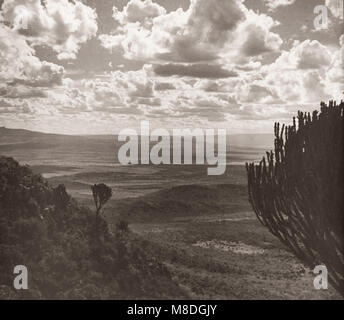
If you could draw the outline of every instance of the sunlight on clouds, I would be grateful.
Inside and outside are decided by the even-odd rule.
[[[43,61],[36,57],[34,49],[28,45],[27,41],[23,35],[19,35],[13,30],[0,23],[0,45],[1,49],[0,62],[0,79],[5,82],[14,84],[19,83],[34,87],[46,87],[61,84],[64,71],[64,68],[55,64],[49,62]]]
[[[343,19],[343,0],[326,0],[325,4],[330,10],[333,16],[339,19]]]
[[[132,0],[120,11],[114,7],[114,19],[120,24],[111,35],[104,34],[99,37],[104,47],[109,49],[122,48],[125,58],[144,60],[152,62],[177,62],[192,63],[208,61],[216,61],[223,56],[228,56],[231,51],[233,56],[240,54],[246,56],[258,56],[266,52],[278,50],[282,42],[281,37],[269,30],[276,24],[271,17],[260,15],[248,10],[240,0],[227,1],[223,0],[192,0],[187,11],[180,9],[167,13],[165,9],[147,0],[142,2],[136,0]]]
[[[72,2],[65,0],[56,1],[52,0],[47,0],[43,2],[39,0],[5,0],[2,7],[2,16],[4,21],[12,25],[21,34],[25,35],[33,45],[41,45],[48,46],[58,53],[58,59],[75,59],[81,44],[87,41],[97,34],[97,16],[94,10],[78,1]],[[27,26],[17,25],[13,22],[20,20],[22,18],[26,20],[22,22]]]
[[[3,123],[40,123],[49,131],[46,121],[51,121],[51,128],[58,130],[59,123],[69,132],[101,133],[111,130],[134,126],[142,119],[150,120],[158,127],[177,127],[188,126],[211,127],[226,127],[237,132],[266,132],[271,130],[273,121],[288,120],[300,109],[311,110],[317,107],[320,101],[332,98],[340,99],[344,90],[343,61],[343,35],[338,43],[329,44],[316,38],[307,39],[305,31],[302,41],[290,41],[291,34],[280,32],[280,22],[274,18],[277,11],[270,16],[253,10],[243,0],[192,0],[188,8],[168,10],[156,2],[149,0],[131,0],[121,8],[113,7],[113,31],[107,34],[98,34],[98,24],[103,19],[95,10],[79,1],[47,0],[45,6],[40,0],[5,0],[1,10],[0,27],[0,116]],[[87,72],[81,67],[87,63],[82,45],[89,42],[95,46],[88,54],[97,60],[99,51],[108,54],[98,56],[104,59],[114,57],[104,64],[109,69]],[[260,2],[262,7],[266,4],[271,11],[282,10],[294,0],[265,0]],[[19,6],[24,6],[28,14],[28,30],[23,30],[13,23],[20,18]],[[327,4],[335,18],[339,18],[338,1],[328,0]],[[54,59],[39,54],[42,45],[49,48]],[[80,70],[58,59],[76,59]]]
[[[294,3],[295,3],[296,0],[264,0],[264,1],[269,9],[269,10],[273,11],[280,7],[291,5]]]

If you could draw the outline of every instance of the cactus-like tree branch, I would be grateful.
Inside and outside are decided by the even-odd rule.
[[[298,112],[298,121],[293,118],[293,125],[281,127],[279,123],[275,123],[275,143],[274,152],[269,152],[258,165],[252,164],[246,164],[248,176],[249,198],[259,221],[300,259],[312,268],[316,265],[325,264],[329,273],[329,282],[344,296],[344,228],[343,157],[344,153],[343,146],[343,113],[344,105],[343,100],[339,105],[330,100],[329,106],[321,102],[321,112],[314,111],[313,114]]]

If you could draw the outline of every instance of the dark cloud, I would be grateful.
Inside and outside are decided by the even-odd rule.
[[[224,69],[218,65],[202,64],[185,65],[179,64],[168,64],[164,65],[157,65],[153,68],[156,75],[168,77],[169,76],[175,76],[173,75],[184,77],[189,77],[204,78],[215,79],[233,77],[237,76],[236,72]]]
[[[249,31],[246,40],[242,48],[242,52],[248,57],[252,57],[264,54],[264,53],[277,51],[280,46],[282,41],[278,35],[273,33],[269,33],[265,30],[259,26],[253,25],[246,29]]]
[[[140,97],[142,98],[138,98],[136,101],[137,104],[152,106],[161,106],[161,99],[159,98],[148,98]]]
[[[29,105],[26,101],[20,102],[14,102],[6,99],[0,99],[0,114],[17,114],[15,115],[21,114],[23,115],[34,114],[35,112],[33,108],[29,106]]]
[[[22,86],[6,86],[4,87],[0,87],[0,96],[10,99],[15,99],[19,98],[23,99],[36,98],[45,98],[46,96],[45,92],[41,89],[37,88],[33,88]]]
[[[176,88],[172,83],[162,82],[159,82],[155,83],[154,89],[157,91],[164,91],[171,90],[175,90]]]

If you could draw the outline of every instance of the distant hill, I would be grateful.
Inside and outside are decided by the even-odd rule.
[[[55,137],[57,139],[58,135],[42,133],[23,129],[9,129],[4,127],[0,127],[0,151],[2,146],[10,145],[15,144],[19,147],[27,143],[35,141],[38,141],[42,139],[50,139]]]
[[[11,138],[12,138],[16,137],[17,139],[22,138],[20,139],[25,139],[30,138],[44,136],[57,136],[54,134],[44,133],[40,132],[32,131],[24,129],[11,129],[4,127],[0,127],[0,139]]]
[[[112,139],[117,135],[73,135],[55,134],[39,132],[22,129],[11,129],[3,127],[0,127],[0,144],[7,144],[25,142],[31,141],[33,139],[61,140],[67,141],[65,140],[86,139],[84,140],[92,139],[103,140]],[[230,146],[252,148],[269,148],[273,146],[274,138],[273,134],[237,134],[235,135],[228,135],[227,144]]]
[[[50,171],[53,165],[57,170],[56,166],[61,166],[61,172],[65,167],[79,169],[80,168],[92,170],[91,167],[100,167],[111,166],[119,163],[117,155],[119,149],[124,143],[119,141],[115,135],[65,135],[44,133],[20,129],[10,129],[2,127],[0,130],[0,155],[10,156],[16,158],[21,164],[29,164],[33,166],[40,166],[44,164]],[[247,162],[259,161],[265,153],[272,148],[274,139],[272,135],[262,134],[253,135],[251,134],[242,134],[240,135],[229,135],[227,138],[227,159],[231,164],[241,165]],[[51,173],[51,171],[44,172],[44,168],[41,173]]]
[[[21,129],[9,129],[1,126],[0,131],[0,154],[12,156],[12,151],[21,150],[32,150],[52,149],[60,147],[60,152],[64,151],[67,155],[69,150],[75,150],[80,149],[81,152],[86,150],[89,151],[102,152],[106,149],[109,149],[113,146],[114,136],[103,136],[93,135],[87,136],[69,135],[45,133]]]
[[[108,218],[111,219],[114,211],[122,218],[131,222],[158,221],[165,221],[168,219],[179,217],[210,215],[215,214],[234,213],[248,211],[252,210],[248,200],[247,187],[243,185],[225,184],[207,186],[205,185],[186,185],[178,186],[160,191],[135,199],[124,199],[116,202],[114,207],[108,209]]]

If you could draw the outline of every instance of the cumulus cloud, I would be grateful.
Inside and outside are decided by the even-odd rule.
[[[338,50],[334,53],[332,63],[330,68],[328,72],[328,76],[330,80],[330,82],[341,83],[341,84],[344,89],[344,74],[343,70],[344,66],[344,35],[341,35],[340,39],[339,40],[340,49]]]
[[[135,98],[150,98],[154,96],[154,83],[150,77],[147,74],[146,69],[141,69],[143,70],[125,72],[117,71],[112,73],[112,85],[116,88],[120,90],[124,90],[126,95],[127,93],[131,100],[135,100]]]
[[[280,57],[275,61],[275,66],[284,69],[288,69],[292,68],[297,69],[318,69],[322,68],[327,67],[331,64],[331,55],[328,49],[317,40],[306,40],[300,43],[296,41],[290,51],[286,51],[282,53]]]
[[[224,69],[215,64],[207,70],[208,63],[171,63],[159,65],[144,66],[142,70],[127,72],[114,72],[109,83],[110,89],[115,88],[116,93],[120,95],[124,104],[122,109],[136,107],[133,111],[135,115],[144,115],[155,118],[174,119],[190,119],[197,121],[223,122],[232,119],[249,121],[254,120],[273,120],[290,118],[302,104],[313,108],[321,100],[326,100],[334,93],[338,92],[338,87],[329,87],[328,75],[330,70],[334,65],[333,52],[319,42],[307,40],[302,42],[294,42],[290,50],[282,52],[275,62],[246,69],[234,74],[220,74]],[[110,111],[116,114],[116,108]],[[214,70],[222,71],[214,74]]]
[[[35,56],[35,51],[28,44],[25,37],[16,33],[17,32],[0,23],[0,46],[1,50],[0,59],[0,79],[5,82],[13,85],[17,83],[27,85],[33,87],[46,87],[61,84],[64,73],[64,68],[49,62],[42,61]]]
[[[154,86],[154,90],[159,91],[175,90],[176,88],[174,84],[166,82],[156,82]]]
[[[312,109],[322,100],[338,96],[343,90],[343,35],[340,40],[341,48],[336,48],[336,44],[326,46],[315,40],[287,42],[281,52],[282,36],[274,32],[279,23],[270,16],[248,9],[248,1],[236,0],[191,0],[189,8],[169,11],[152,0],[130,0],[122,9],[114,8],[112,22],[115,27],[110,34],[100,36],[103,46],[115,50],[114,57],[123,56],[131,61],[119,61],[122,71],[117,71],[114,58],[107,73],[82,73],[72,76],[72,71],[66,67],[72,79],[68,79],[63,67],[46,61],[35,53],[36,45],[46,44],[56,52],[59,58],[76,57],[82,59],[84,55],[77,56],[80,46],[96,33],[95,12],[77,1],[29,1],[6,0],[6,24],[0,22],[0,112],[5,120],[21,113],[24,120],[38,112],[63,120],[65,125],[79,123],[79,129],[85,131],[85,120],[93,128],[103,129],[112,126],[115,119],[119,127],[128,126],[127,119],[133,119],[134,123],[144,118],[171,126],[184,124],[208,126],[210,121],[232,127],[236,125],[245,129],[259,127],[264,121],[270,129],[271,120],[289,119],[300,108],[308,107]],[[21,11],[15,5],[22,4],[30,14],[27,31],[18,27]],[[272,10],[293,1],[265,1]],[[277,59],[270,53],[280,53]]]
[[[27,101],[19,101],[19,102],[7,99],[0,99],[0,114],[7,115],[15,115],[19,114],[24,115],[31,115],[35,113],[35,109],[31,107]]]
[[[273,89],[275,88],[271,87],[254,83],[251,83],[241,87],[240,94],[240,101],[246,103],[268,103],[272,102],[275,103],[277,102],[279,98],[278,93]]]
[[[46,97],[46,96],[45,92],[41,89],[37,88],[32,88],[25,86],[11,86],[3,85],[1,86],[0,87],[0,96],[5,98],[16,99],[18,98],[22,99],[37,98],[42,98]]]
[[[58,98],[67,100],[60,104],[67,105],[66,101],[72,100],[71,105],[76,101],[80,102],[78,105],[84,109],[77,108],[79,112],[88,112],[92,111],[110,114],[130,114],[135,115],[143,113],[138,106],[144,105],[157,106],[161,106],[161,100],[155,96],[154,81],[148,76],[147,72],[144,68],[137,71],[124,72],[118,71],[114,72],[104,79],[97,78],[93,80],[81,81],[75,81],[71,80],[67,81],[67,89],[63,90],[63,94]],[[77,109],[73,106],[73,110]]]
[[[169,117],[182,118],[189,118],[195,120],[202,120],[202,119],[213,122],[220,121],[224,121],[226,117],[225,116],[226,113],[224,104],[214,97],[205,97],[202,93],[198,93],[195,97],[191,98],[180,96],[177,98],[177,102],[172,111],[167,113]]]
[[[326,1],[325,5],[329,8],[333,16],[339,19],[343,19],[343,1],[341,0],[326,0]]]
[[[196,85],[197,88],[206,92],[217,92],[215,93],[222,92],[226,92],[228,89],[226,85],[226,83],[212,80],[206,80],[204,81],[199,81]]]
[[[150,0],[133,0],[128,2],[128,4],[124,7],[123,11],[119,11],[116,7],[113,10],[113,18],[123,25],[123,24],[140,22],[141,23],[147,21],[148,24],[153,18],[161,15],[166,13],[166,10],[161,6],[155,3]]]
[[[292,5],[297,0],[264,0],[264,1],[266,5],[269,9],[271,11],[273,11],[277,9],[278,7]]]
[[[79,1],[57,0],[5,0],[2,6],[1,11],[3,21],[12,27],[12,29],[25,36],[34,45],[42,45],[51,47],[58,55],[58,59],[75,59],[81,44],[87,41],[97,34],[97,17],[94,10]]]
[[[156,107],[160,107],[162,103],[160,98],[147,98],[141,97],[136,100],[136,103],[140,105],[144,105]]]
[[[100,39],[104,47],[111,49],[118,48],[123,50],[124,56],[128,59],[150,61],[166,61],[172,63],[187,63],[214,62],[232,53],[232,56],[237,55],[257,56],[267,52],[278,50],[282,42],[281,38],[270,29],[277,24],[272,18],[265,15],[261,15],[247,9],[241,0],[191,0],[189,8],[185,11],[181,9],[167,13],[165,9],[149,0],[142,1],[132,0],[120,11],[114,7],[114,19],[120,24],[115,31],[110,35],[101,34]]]
[[[277,34],[269,32],[269,30],[274,24],[273,20],[269,17],[265,17],[265,22],[260,24],[253,22],[247,26],[246,31],[247,36],[245,41],[242,46],[242,52],[245,56],[250,57],[258,56],[265,53],[270,52],[278,51],[279,47],[281,46],[282,42],[281,38]],[[251,20],[254,21],[254,19]]]
[[[201,64],[181,65],[183,64],[167,64],[165,65],[155,65],[154,70],[155,74],[166,77],[176,75],[184,77],[207,78],[212,79],[234,77],[238,75],[235,71],[227,70],[217,65]]]
[[[330,52],[329,49],[317,41],[306,40],[302,42],[295,42],[289,51],[284,51],[274,63],[261,67],[262,78],[253,81],[249,81],[250,86],[257,84],[261,85],[270,91],[270,103],[288,103],[293,102],[301,104],[304,103],[316,103],[320,100],[325,100],[340,97],[340,87],[333,84],[333,80],[330,79],[331,76],[335,77],[339,74],[336,72],[338,52]]]

